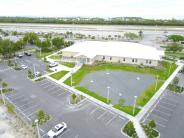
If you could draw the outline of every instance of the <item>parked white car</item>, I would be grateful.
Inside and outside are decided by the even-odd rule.
[[[47,133],[48,137],[53,138],[57,137],[59,135],[64,132],[64,131],[67,127],[67,124],[65,122],[61,122],[63,123],[60,123],[55,126]]]
[[[57,62],[53,62],[49,64],[49,67],[52,67],[50,68],[58,66],[58,63]]]
[[[23,69],[27,69],[28,67],[25,65],[21,65],[22,70]]]

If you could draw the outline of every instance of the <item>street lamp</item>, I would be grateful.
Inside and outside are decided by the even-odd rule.
[[[2,87],[1,89],[1,95],[3,102],[4,106],[6,104],[5,101],[3,91]]]
[[[38,138],[42,138],[40,136],[39,127],[39,123],[38,125],[39,120],[37,119],[36,118],[35,123],[37,128]]]
[[[171,69],[172,63],[170,63],[170,66],[168,76],[169,76]]]
[[[135,114],[135,110],[136,104],[137,96],[134,96],[134,101],[133,112],[133,116]]]
[[[107,86],[107,104],[109,102],[110,90],[110,86]]]
[[[159,78],[158,74],[156,77],[156,81],[155,90],[157,89],[158,81],[158,76]]]
[[[73,85],[73,77],[72,79],[73,70],[71,70],[71,78],[70,76],[71,80],[71,88]]]

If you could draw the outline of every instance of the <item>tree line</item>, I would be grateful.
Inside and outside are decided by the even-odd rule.
[[[91,24],[110,25],[152,25],[167,26],[165,25],[174,26],[184,26],[184,20],[168,19],[166,20],[162,19],[146,19],[138,17],[120,17],[104,19],[105,18],[84,18],[80,17],[72,18],[44,18],[26,17],[2,17],[1,15],[0,20],[0,22],[3,23],[43,23],[66,24]]]
[[[72,44],[74,44],[73,43],[69,41],[69,42],[64,41],[64,38],[60,37],[56,37],[52,38],[52,36],[50,36],[41,40],[36,33],[32,32],[28,32],[30,33],[26,33],[23,38],[18,40],[19,41],[14,42],[8,39],[4,39],[0,38],[0,55],[1,53],[4,58],[10,58],[16,55],[15,54],[15,53],[25,48],[26,45],[29,44],[37,46],[43,52],[47,52],[55,50],[59,50],[60,49],[68,46]]]

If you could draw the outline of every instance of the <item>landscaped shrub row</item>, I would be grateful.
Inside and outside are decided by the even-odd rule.
[[[129,136],[129,137],[134,138],[138,138],[137,134],[134,127],[133,122],[129,121],[125,126],[124,125],[123,132]]]
[[[148,138],[157,138],[159,135],[159,133],[156,129],[155,131],[156,125],[156,124],[154,120],[151,120],[151,122],[150,120],[148,124],[142,124],[142,126]]]
[[[101,96],[97,94],[96,93],[89,90],[87,88],[78,86],[78,87],[75,88],[80,91],[93,97],[107,104],[110,104],[111,102],[111,100],[103,97],[104,96]]]

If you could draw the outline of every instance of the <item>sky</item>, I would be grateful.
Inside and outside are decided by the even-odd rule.
[[[106,18],[113,17],[139,17],[155,19],[169,19],[173,18],[180,19],[184,19],[184,0],[0,0],[0,16],[20,16],[43,17],[73,17],[77,16],[86,17],[102,17]]]

